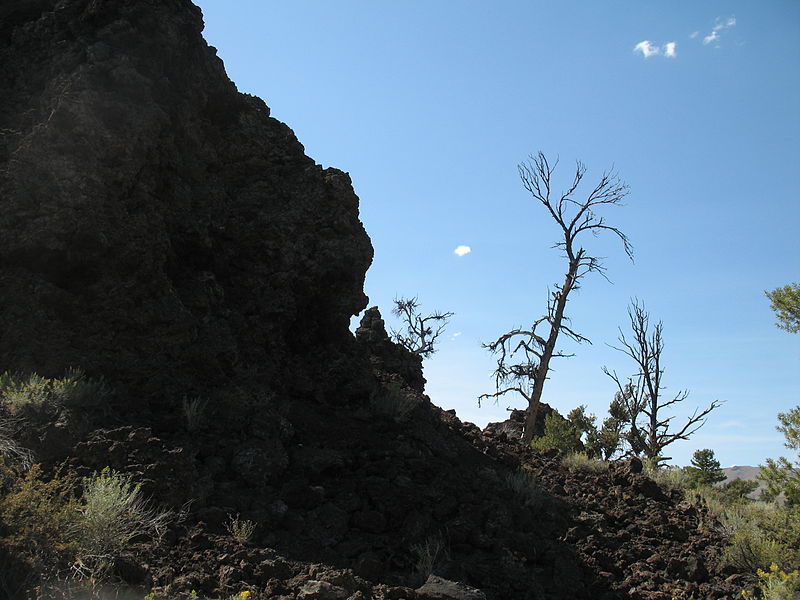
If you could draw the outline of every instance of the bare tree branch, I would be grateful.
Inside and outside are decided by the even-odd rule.
[[[447,325],[454,313],[436,311],[432,314],[424,317],[418,313],[419,305],[417,297],[406,299],[401,297],[394,300],[395,306],[392,311],[394,315],[400,317],[406,327],[406,331],[402,332],[392,329],[391,334],[394,341],[413,353],[423,357],[427,357],[436,352],[435,343]]]
[[[613,171],[605,172],[585,198],[580,200],[575,197],[585,177],[587,167],[578,160],[572,179],[562,193],[554,195],[552,177],[558,163],[557,159],[551,164],[541,151],[517,166],[523,186],[535,200],[542,204],[560,229],[560,238],[553,246],[562,251],[567,261],[567,269],[562,283],[555,285],[554,291],[548,291],[547,313],[534,321],[529,329],[516,328],[506,333],[484,347],[497,356],[497,367],[494,372],[496,391],[492,394],[482,394],[478,400],[498,397],[515,391],[529,403],[523,442],[529,444],[532,438],[545,381],[550,370],[550,359],[571,356],[555,349],[560,333],[579,343],[591,341],[570,327],[565,311],[570,292],[580,288],[581,278],[594,271],[603,274],[604,269],[601,258],[590,254],[580,245],[587,232],[595,236],[605,231],[610,232],[621,240],[626,254],[632,259],[632,247],[627,237],[617,228],[606,224],[604,218],[596,213],[596,209],[609,205],[621,205],[629,189]],[[546,327],[546,332],[538,333],[538,327]]]
[[[642,455],[656,463],[665,460],[662,449],[678,440],[686,440],[705,424],[707,415],[720,406],[722,402],[715,400],[700,413],[697,408],[678,431],[668,431],[674,416],[663,416],[665,408],[686,401],[690,392],[681,390],[670,399],[664,400],[660,393],[665,389],[662,384],[664,369],[661,363],[663,347],[663,323],[657,322],[651,332],[649,315],[642,304],[634,298],[628,310],[633,339],[628,340],[621,328],[618,340],[621,346],[610,346],[634,360],[636,371],[624,385],[616,373],[603,366],[603,371],[614,381],[618,389],[615,397],[622,400],[627,411],[629,430],[626,435],[633,454]]]

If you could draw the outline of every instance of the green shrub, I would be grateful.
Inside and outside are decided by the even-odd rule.
[[[172,513],[158,510],[142,496],[140,484],[134,483],[129,475],[118,473],[107,467],[101,472],[83,480],[83,493],[75,520],[71,525],[70,535],[78,544],[79,570],[81,574],[96,577],[103,574],[113,558],[125,550],[133,539],[140,536],[154,537],[162,534],[174,517]]]
[[[758,569],[757,573],[759,580],[759,588],[761,592],[763,600],[796,600],[800,595],[800,571],[796,570],[787,573],[778,567],[778,563],[771,563],[769,570]]]
[[[442,563],[450,560],[450,553],[448,544],[444,537],[440,533],[426,538],[422,543],[411,545],[411,550],[415,557],[414,576],[415,582],[420,585],[424,584],[428,578]]]
[[[774,563],[793,570],[800,568],[800,511],[785,508],[762,502],[739,503],[729,505],[717,504],[711,509],[721,511],[717,513],[720,531],[728,538],[728,544],[722,557],[723,563],[732,566],[741,572],[753,575],[760,569],[765,572]]]
[[[520,469],[520,470],[507,474],[503,481],[506,488],[510,490],[522,501],[524,506],[531,508],[538,508],[544,499],[544,493],[537,483],[535,478],[528,470]]]
[[[116,473],[107,468],[100,474],[82,480],[83,493],[79,498],[75,492],[81,482],[74,475],[57,473],[47,481],[39,465],[34,465],[25,475],[17,479],[0,501],[0,518],[10,532],[3,542],[25,558],[27,562],[45,577],[58,578],[69,566],[73,576],[97,578],[104,575],[113,558],[126,549],[136,536],[158,536],[173,518],[171,513],[156,510],[142,497],[139,485],[133,483],[129,476]]]
[[[256,526],[252,521],[240,519],[238,514],[236,517],[229,515],[228,520],[225,524],[225,528],[231,537],[240,543],[245,543],[250,540],[255,530]]]
[[[655,466],[651,461],[643,461],[644,473],[659,484],[671,489],[682,490],[686,490],[692,487],[693,481],[690,475],[683,469],[679,467],[669,466]]]
[[[62,378],[46,378],[34,373],[27,375],[6,372],[0,375],[0,400],[11,415],[53,414],[64,408],[78,408],[99,407],[105,404],[111,395],[111,389],[102,379],[96,380],[90,379],[79,369],[69,369]]]
[[[580,471],[599,472],[608,470],[609,464],[607,461],[591,458],[585,454],[576,452],[569,454],[562,459],[562,465],[570,471]]]
[[[0,458],[7,465],[18,470],[24,471],[30,468],[34,461],[34,456],[32,452],[17,442],[13,436],[14,423],[15,419],[7,415],[0,413]]]
[[[4,543],[18,553],[35,569],[46,575],[55,575],[78,549],[71,535],[79,504],[75,494],[77,479],[72,475],[62,475],[58,473],[48,481],[44,478],[40,465],[33,465],[27,473],[12,484],[7,494],[0,499],[0,517],[9,531]]]
[[[199,430],[204,420],[207,402],[199,397],[189,398],[184,397],[182,404],[184,419],[185,417],[187,431],[192,432]]]
[[[552,448],[556,448],[566,453],[573,453],[583,450],[583,445],[581,441],[581,431],[569,421],[564,419],[555,409],[545,416],[544,427],[544,435],[537,437],[532,440],[530,445],[533,450],[544,450]]]
[[[411,413],[421,404],[421,400],[418,394],[409,389],[398,380],[392,380],[381,385],[379,390],[373,394],[371,402],[371,407],[374,414],[388,417],[398,422],[402,422],[408,419]]]

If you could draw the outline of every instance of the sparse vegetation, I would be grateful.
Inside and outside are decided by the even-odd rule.
[[[691,478],[685,470],[679,467],[673,466],[662,466],[652,461],[645,460],[643,463],[645,473],[652,479],[661,485],[671,489],[686,490],[691,487]]]
[[[757,574],[759,578],[759,587],[764,600],[796,600],[800,594],[800,571],[796,570],[787,573],[787,572],[779,568],[777,563],[771,563],[769,570],[758,569]]]
[[[577,452],[569,454],[562,459],[562,465],[571,471],[584,471],[599,472],[607,470],[610,464],[606,461],[592,458],[584,453]]]
[[[25,474],[15,480],[0,501],[0,519],[9,530],[2,541],[9,548],[23,557],[33,570],[47,577],[55,577],[66,565],[68,561],[78,550],[74,534],[79,507],[76,491],[78,481],[75,476],[58,472],[52,477],[46,479],[39,465],[33,465]]]
[[[105,577],[115,558],[128,549],[133,539],[142,536],[151,538],[160,535],[173,518],[172,513],[158,510],[142,496],[140,488],[129,476],[107,469],[81,481],[71,474],[58,471],[47,478],[38,464],[20,476],[0,500],[0,518],[10,532],[2,540],[3,544],[19,553],[32,568],[47,580],[86,579],[96,583]]]
[[[23,374],[6,372],[0,375],[0,397],[7,411],[13,415],[29,416],[38,413],[52,414],[64,408],[79,408],[102,407],[111,396],[111,388],[101,379],[90,379],[79,369],[69,369],[62,378],[46,378],[35,373]]]
[[[0,459],[4,460],[6,464],[19,470],[24,471],[30,468],[34,461],[34,454],[14,439],[14,431],[17,418],[7,415],[0,407]]]
[[[398,422],[402,422],[406,420],[413,411],[420,405],[421,401],[420,397],[397,379],[394,379],[382,384],[379,388],[373,395],[371,405],[372,410],[375,414],[388,417]]]
[[[431,574],[434,574],[438,566],[442,563],[450,560],[450,555],[448,545],[443,535],[439,533],[425,539],[422,543],[411,545],[411,552],[416,557],[414,569],[414,579],[420,584],[424,583]]]
[[[70,535],[76,542],[79,549],[77,571],[84,576],[98,577],[109,567],[112,559],[126,549],[131,541],[138,536],[157,537],[162,534],[175,516],[170,512],[157,510],[142,494],[140,484],[134,482],[130,476],[106,468],[101,472],[83,480],[83,492],[78,511],[78,517],[72,525]]]
[[[515,494],[522,502],[526,506],[533,508],[538,508],[544,499],[544,493],[536,481],[535,477],[528,471],[523,468],[514,472],[507,474],[504,480],[505,486]]]
[[[242,544],[247,543],[252,537],[256,528],[256,524],[250,520],[240,519],[240,517],[237,513],[237,516],[229,515],[225,525],[225,529],[233,539]]]
[[[187,431],[192,432],[199,430],[205,417],[205,413],[207,402],[198,396],[191,398],[184,397],[182,403],[183,413],[186,425]]]

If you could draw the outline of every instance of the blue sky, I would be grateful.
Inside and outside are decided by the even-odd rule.
[[[602,417],[615,389],[600,369],[605,365],[621,374],[634,371],[626,357],[612,349],[632,296],[644,302],[653,319],[664,321],[666,394],[692,391],[675,419],[715,399],[725,401],[693,439],[670,447],[675,464],[687,464],[694,449],[712,447],[723,465],[758,463],[787,452],[775,427],[777,413],[800,403],[800,335],[778,331],[763,291],[800,279],[800,192],[800,3],[793,1],[576,1],[432,2],[201,0],[208,42],[216,47],[238,89],[264,98],[274,116],[290,125],[315,161],[349,172],[361,201],[361,216],[376,251],[365,290],[390,323],[393,297],[417,295],[424,309],[456,312],[437,353],[426,362],[427,391],[435,403],[478,425],[505,418],[507,402],[477,406],[477,395],[492,391],[492,357],[480,346],[512,327],[528,325],[544,311],[548,288],[563,277],[565,262],[551,246],[559,238],[557,226],[525,192],[515,166],[537,151],[562,159],[555,179],[565,186],[578,158],[588,166],[587,183],[613,166],[631,189],[625,206],[607,211],[607,221],[626,232],[634,246],[635,263],[629,262],[615,239],[586,239],[587,250],[604,257],[609,279],[589,275],[567,306],[574,327],[594,344],[561,344],[576,357],[557,361],[542,398],[563,413],[581,403]],[[461,257],[453,252],[460,244],[472,249]]]

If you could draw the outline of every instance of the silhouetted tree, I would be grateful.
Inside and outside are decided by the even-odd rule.
[[[523,440],[528,445],[533,437],[545,381],[550,370],[550,361],[556,357],[573,356],[556,350],[556,344],[561,333],[578,342],[590,341],[569,327],[565,310],[570,293],[579,288],[582,278],[592,272],[603,273],[604,269],[600,258],[590,254],[581,244],[586,234],[596,235],[606,230],[620,239],[628,256],[632,258],[632,248],[626,236],[617,228],[606,224],[604,217],[597,214],[597,210],[610,205],[619,205],[628,192],[628,188],[614,172],[605,172],[582,200],[574,199],[585,175],[586,167],[578,161],[573,179],[565,191],[554,194],[552,176],[558,161],[551,166],[543,153],[539,152],[536,156],[518,166],[519,174],[525,188],[535,200],[541,203],[560,229],[561,236],[555,247],[561,249],[567,262],[567,269],[562,283],[549,293],[546,314],[536,319],[528,329],[518,328],[504,333],[495,341],[484,346],[498,357],[495,372],[495,393],[481,395],[478,399],[497,398],[508,393],[521,395],[528,404]]]
[[[432,315],[423,316],[418,313],[419,305],[417,297],[406,299],[401,297],[394,300],[393,314],[399,317],[406,326],[405,332],[391,331],[393,340],[411,352],[425,358],[436,352],[435,343],[448,323],[449,319],[455,313],[435,311]]]
[[[628,310],[633,336],[630,342],[620,328],[619,340],[621,347],[612,347],[630,357],[636,365],[637,372],[625,381],[621,380],[616,373],[603,366],[603,371],[614,380],[618,388],[615,398],[624,404],[628,420],[625,436],[630,445],[633,454],[643,455],[655,464],[667,459],[662,454],[664,448],[677,440],[686,440],[705,423],[707,415],[721,404],[716,399],[700,413],[697,408],[680,429],[670,431],[670,423],[674,417],[664,415],[666,409],[687,399],[689,391],[680,391],[669,400],[662,397],[661,392],[665,389],[662,383],[664,369],[661,362],[663,347],[663,324],[659,321],[650,333],[649,327],[649,313],[634,300]]]

